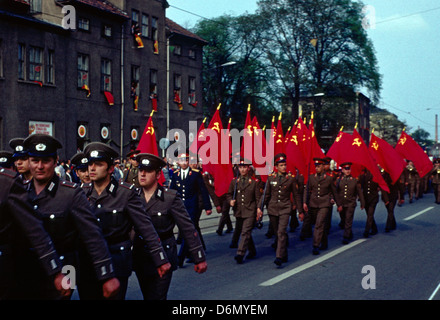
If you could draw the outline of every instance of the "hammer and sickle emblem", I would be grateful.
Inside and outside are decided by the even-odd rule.
[[[360,147],[362,143],[359,141],[359,138],[355,138],[352,145],[358,145],[356,146]]]
[[[146,134],[150,134],[153,135],[154,133],[154,127],[148,127],[148,129],[146,133]]]
[[[377,142],[374,142],[372,145],[373,148],[377,151],[379,148],[379,146]]]
[[[253,134],[252,129],[252,125],[248,125],[247,129],[249,130],[247,131],[250,137],[251,135],[252,137],[252,132]]]
[[[216,132],[220,133],[219,122],[215,122],[213,128],[211,129],[218,131]]]
[[[407,139],[405,138],[407,137],[404,137],[399,140],[399,144],[404,145],[405,144]]]
[[[297,136],[295,135],[293,135],[291,139],[291,141],[293,141],[297,146],[298,144]]]

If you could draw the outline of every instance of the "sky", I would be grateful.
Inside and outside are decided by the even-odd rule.
[[[374,46],[378,60],[379,72],[382,76],[381,100],[378,107],[385,109],[397,115],[399,120],[407,122],[407,131],[411,133],[420,128],[430,133],[430,139],[435,140],[435,116],[440,114],[440,52],[440,0],[363,0],[366,6],[365,19],[370,25],[367,29],[367,33]],[[200,20],[204,18],[214,18],[224,14],[236,16],[246,13],[254,13],[257,8],[257,0],[168,0],[170,6],[167,10],[167,17],[186,28],[191,28]]]

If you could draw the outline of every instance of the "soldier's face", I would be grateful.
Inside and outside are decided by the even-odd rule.
[[[347,167],[348,168],[343,168],[342,170],[343,174],[347,176],[351,174],[351,168]]]
[[[110,177],[110,176],[113,172],[114,166],[109,166],[107,162],[103,161],[94,161],[90,163],[89,162],[88,170],[91,181],[97,182],[102,181]]]
[[[315,170],[317,174],[322,173],[324,166],[321,164],[317,164],[316,166],[315,164]]]
[[[29,159],[27,158],[18,158],[14,163],[16,167],[18,172],[21,174],[22,174],[26,173],[30,171],[29,164]]]
[[[184,170],[188,168],[189,164],[189,162],[185,159],[179,159],[178,162],[178,166],[179,164],[180,168]]]
[[[138,179],[140,186],[144,188],[148,188],[155,185],[157,182],[160,176],[160,172],[156,172],[155,170],[150,170],[140,169],[138,172]]]
[[[285,173],[287,170],[287,166],[285,162],[282,162],[278,164],[277,165],[276,167],[277,169],[280,173]]]
[[[248,174],[249,170],[249,166],[239,166],[239,171],[241,176],[246,176]]]
[[[55,173],[55,168],[57,164],[57,160],[52,157],[29,157],[29,165],[30,171],[34,179],[40,183],[44,183],[48,181],[52,178]]]
[[[88,169],[84,168],[85,169],[80,169],[76,170],[76,173],[78,177],[82,183],[90,183],[91,181],[89,174]]]

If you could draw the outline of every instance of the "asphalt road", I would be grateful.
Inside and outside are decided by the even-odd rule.
[[[396,207],[397,230],[385,233],[386,210],[381,200],[376,208],[375,219],[379,230],[377,234],[366,239],[362,237],[366,219],[365,211],[356,208],[353,226],[354,239],[347,245],[341,244],[343,230],[338,228],[339,216],[334,207],[332,225],[329,237],[329,249],[316,256],[312,255],[312,239],[299,240],[299,227],[295,232],[289,233],[289,261],[280,267],[274,265],[275,253],[271,246],[273,239],[267,239],[265,235],[268,225],[266,214],[262,230],[254,229],[253,236],[257,251],[257,258],[239,265],[234,261],[235,249],[229,249],[232,234],[217,235],[215,231],[219,216],[215,212],[209,217],[204,216],[201,222],[202,232],[207,248],[208,271],[203,274],[197,274],[189,263],[174,272],[168,298],[172,301],[213,300],[226,302],[231,301],[320,300],[440,300],[440,206],[434,203],[433,193],[429,193],[412,204],[406,203],[401,207]],[[134,273],[130,278],[126,300],[143,300]]]
[[[273,239],[265,239],[268,224],[266,220],[263,229],[253,231],[253,236],[257,249],[257,258],[239,265],[234,261],[235,249],[229,249],[231,234],[219,236],[214,232],[215,228],[206,227],[202,229],[207,249],[208,272],[201,274],[194,273],[193,264],[188,264],[174,272],[168,298],[170,300],[361,300],[440,300],[440,291],[436,292],[440,283],[440,206],[435,204],[433,194],[428,194],[411,204],[406,203],[401,207],[396,207],[397,230],[385,233],[386,209],[381,201],[376,208],[375,219],[380,233],[366,239],[362,236],[367,215],[357,206],[353,226],[354,240],[348,245],[342,245],[342,230],[338,228],[339,216],[334,207],[332,225],[329,237],[329,249],[316,256],[312,255],[312,240],[299,241],[299,229],[289,235],[289,261],[279,268],[273,263],[275,253],[271,246]],[[130,279],[127,300],[138,300],[142,298],[137,285],[137,280],[134,274]],[[218,215],[211,218],[218,220]]]

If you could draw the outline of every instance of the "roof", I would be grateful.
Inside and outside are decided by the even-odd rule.
[[[207,41],[195,34],[184,28],[175,22],[168,18],[166,18],[166,25],[172,33],[173,33],[188,37],[204,43],[208,43]]]
[[[128,14],[121,9],[114,5],[108,1],[104,0],[73,0],[72,2],[82,3],[83,4],[88,6],[93,7],[99,10],[125,18],[129,18]],[[61,2],[71,2],[69,1],[58,1]]]

